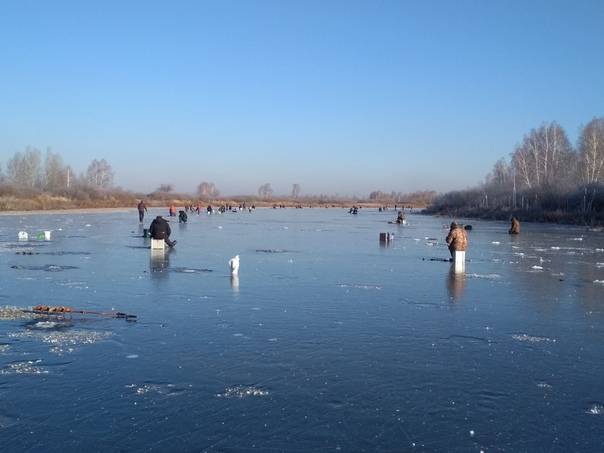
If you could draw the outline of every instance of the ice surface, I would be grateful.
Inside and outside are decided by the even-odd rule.
[[[472,222],[465,274],[455,275],[451,266],[441,218],[410,214],[411,220],[390,248],[379,248],[379,233],[387,230],[391,214],[363,208],[355,218],[338,209],[259,209],[251,213],[216,216],[191,216],[185,228],[172,225],[176,248],[158,257],[151,254],[142,230],[162,209],[152,209],[141,226],[135,209],[121,213],[0,216],[0,220],[0,347],[0,449],[11,451],[122,451],[394,451],[601,451],[604,360],[604,277],[602,233],[578,227],[524,223],[521,236],[509,237],[507,222]],[[102,314],[42,316],[20,311],[38,304],[59,305]],[[17,242],[17,231],[53,231],[52,241]],[[235,282],[224,263],[238,253],[245,265]],[[136,323],[101,315],[112,310],[138,315]]]

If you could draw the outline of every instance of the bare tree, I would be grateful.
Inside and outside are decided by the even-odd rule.
[[[369,199],[377,201],[378,200],[383,200],[387,199],[388,195],[380,190],[377,190],[372,192],[369,195]]]
[[[44,173],[44,190],[52,192],[57,192],[66,189],[67,185],[67,174],[66,169],[63,164],[63,161],[60,155],[55,153],[48,149],[46,155]]]
[[[220,193],[219,191],[213,182],[206,182],[204,181],[199,184],[197,188],[197,192],[199,197],[203,199],[210,199],[218,197]]]
[[[273,194],[273,190],[270,183],[265,183],[258,188],[258,193],[261,198],[265,199],[269,199],[271,198]]]
[[[73,186],[77,179],[77,178],[71,166],[67,165],[64,170],[65,172],[65,180],[67,189],[69,189]]]
[[[295,183],[295,184],[292,185],[292,190],[291,194],[292,198],[296,199],[299,197],[301,190],[300,184]]]
[[[160,184],[160,185],[157,190],[157,192],[169,193],[173,191],[174,190],[174,186],[171,184]]]
[[[89,185],[99,188],[107,188],[112,186],[113,182],[113,171],[110,164],[104,159],[98,160],[94,159],[88,167],[86,174],[86,179]]]
[[[42,179],[41,170],[41,154],[39,150],[28,147],[23,153],[18,152],[8,161],[7,170],[10,181],[19,186],[31,188],[40,188]]]
[[[595,118],[584,127],[579,138],[580,170],[581,180],[586,184],[600,183],[604,178],[604,117],[600,118]]]
[[[535,188],[545,185],[550,187],[572,179],[575,155],[563,128],[555,122],[551,122],[531,131],[524,138],[522,144],[518,146],[512,156],[512,164],[515,174],[519,176],[521,184],[528,188]]]
[[[502,158],[497,161],[494,165],[492,172],[487,176],[487,183],[496,185],[501,187],[505,187],[509,185],[512,180],[512,171],[510,165]]]

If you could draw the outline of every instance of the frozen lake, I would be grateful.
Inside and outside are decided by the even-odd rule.
[[[0,322],[0,451],[208,451],[212,452],[403,451],[604,451],[604,234],[576,227],[523,224],[520,238],[507,235],[508,223],[473,221],[465,276],[455,277],[447,263],[430,259],[449,257],[444,241],[450,219],[411,215],[407,227],[386,224],[396,213],[364,209],[355,217],[343,209],[260,210],[250,213],[191,216],[187,225],[171,224],[177,245],[164,259],[151,259],[136,213],[0,216],[0,306],[66,305],[80,309],[105,311],[113,309],[138,315],[138,322],[78,315],[67,318],[11,319],[7,310]],[[52,241],[17,242],[17,232],[52,230]],[[238,282],[231,279],[226,262],[237,253],[242,258]],[[389,230],[397,235],[391,247],[379,247],[378,234]],[[145,226],[159,211],[152,209]]]

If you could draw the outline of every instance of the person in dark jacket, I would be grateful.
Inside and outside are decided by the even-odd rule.
[[[179,213],[179,223],[186,223],[188,219],[188,215],[187,215],[186,211],[180,210]]]
[[[177,241],[170,241],[169,237],[171,233],[171,229],[168,222],[161,216],[157,216],[152,222],[150,226],[150,232],[151,238],[156,239],[164,239],[165,243],[170,247],[174,247]]]
[[[515,217],[512,217],[511,222],[511,227],[509,231],[509,234],[520,234],[520,224],[519,220]]]
[[[403,211],[398,211],[398,216],[396,220],[396,223],[399,224],[405,224],[405,217]]]
[[[139,218],[139,222],[142,223],[144,218],[145,212],[149,212],[147,210],[146,204],[145,206],[144,200],[141,200],[137,207],[138,208]]]

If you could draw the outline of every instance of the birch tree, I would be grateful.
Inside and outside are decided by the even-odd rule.
[[[104,159],[98,160],[94,159],[88,167],[86,174],[86,179],[89,185],[99,188],[108,188],[112,186],[113,182],[113,171],[110,164]]]
[[[41,154],[39,150],[31,148],[27,148],[24,152],[18,152],[8,161],[7,166],[8,177],[11,182],[19,186],[30,188],[40,188],[42,176],[41,173]]]
[[[273,194],[273,190],[270,183],[265,183],[258,188],[258,195],[262,198],[266,199],[270,199],[271,198]]]
[[[213,182],[207,182],[203,181],[198,185],[197,190],[198,196],[203,199],[210,199],[218,197],[220,193],[216,186]]]
[[[516,149],[512,156],[512,164],[514,172],[519,177],[521,184],[530,189],[545,186],[555,186],[572,178],[575,156],[571,145],[563,128],[555,122],[551,122],[531,131],[524,138],[522,142]]]
[[[600,118],[595,118],[584,127],[579,138],[579,147],[580,160],[579,164],[581,180],[586,184],[592,184],[604,181],[604,117]]]
[[[63,164],[63,161],[60,155],[52,152],[51,150],[47,150],[44,169],[44,188],[48,191],[55,192],[63,190],[67,188],[67,170]]]

